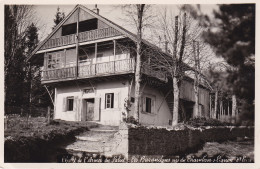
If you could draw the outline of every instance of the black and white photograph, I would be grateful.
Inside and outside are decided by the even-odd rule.
[[[86,168],[92,163],[169,163],[177,167],[179,163],[212,163],[224,163],[255,164],[256,143],[259,142],[255,128],[255,97],[256,3],[222,3],[208,4],[196,2],[188,4],[143,3],[121,3],[108,4],[83,2],[72,4],[43,4],[9,3],[5,0],[3,5],[3,60],[1,64],[3,71],[3,135],[3,166],[8,163],[9,167],[17,163],[66,163],[83,163]]]

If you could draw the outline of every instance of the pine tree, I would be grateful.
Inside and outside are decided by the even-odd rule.
[[[204,36],[207,42],[211,44],[216,50],[216,53],[224,58],[233,68],[229,73],[228,78],[229,85],[232,89],[233,94],[235,94],[240,99],[244,100],[242,108],[243,117],[249,119],[254,119],[255,80],[255,4],[236,4],[226,5],[219,5],[219,11],[215,12],[215,20],[214,24],[216,29],[213,31],[209,30]]]
[[[54,21],[54,25],[55,24],[52,29],[54,29],[65,17],[65,13],[64,12],[60,12],[60,8],[58,6],[57,11],[55,15]]]

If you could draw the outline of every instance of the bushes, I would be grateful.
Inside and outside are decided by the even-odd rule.
[[[124,118],[123,117],[123,121],[127,123],[138,125],[139,125],[139,122],[132,116]]]
[[[207,119],[204,117],[197,117],[199,118],[194,118],[189,120],[189,121],[186,122],[186,124],[197,127],[204,126],[231,126],[234,124],[226,122],[222,122],[216,119]]]

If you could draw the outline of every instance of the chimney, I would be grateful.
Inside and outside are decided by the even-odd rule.
[[[99,15],[99,9],[97,8],[97,4],[95,4],[95,7],[92,11]]]

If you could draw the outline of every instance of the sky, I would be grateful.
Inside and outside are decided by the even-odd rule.
[[[38,21],[39,32],[39,36],[40,40],[43,40],[51,31],[54,24],[53,20],[58,7],[59,7],[61,12],[65,12],[66,16],[75,6],[76,5],[35,5],[35,15]],[[100,15],[101,15],[130,31],[134,32],[136,29],[125,20],[124,19],[121,8],[120,8],[116,5],[97,5],[100,10]],[[217,9],[218,7],[217,5],[209,4],[203,4],[202,6],[201,4],[201,9],[202,13],[209,15],[211,17],[213,16],[213,12],[212,14],[213,9]],[[176,16],[178,13],[178,6],[176,5],[160,5],[158,4],[153,6],[157,9],[155,10],[161,10],[165,8],[172,11]],[[90,9],[94,9],[94,5],[88,5],[82,4],[85,6]]]

